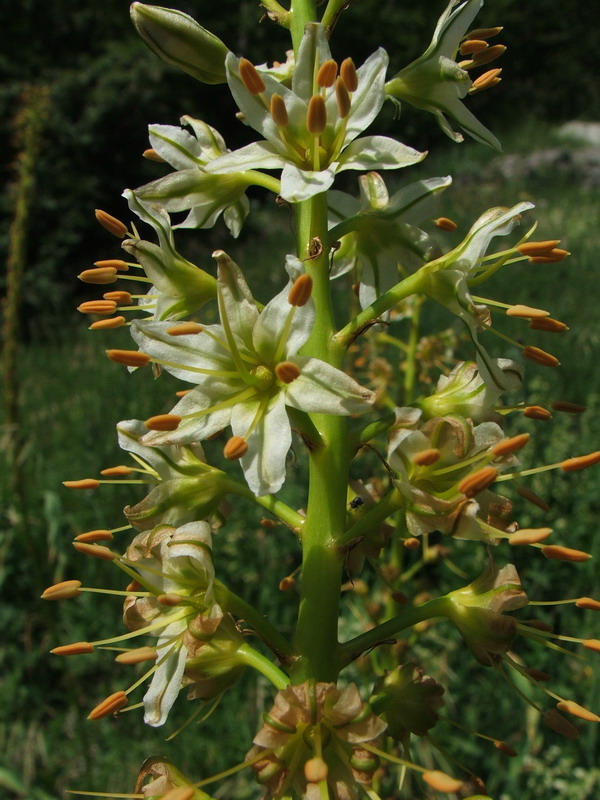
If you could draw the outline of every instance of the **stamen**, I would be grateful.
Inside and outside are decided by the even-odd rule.
[[[571,254],[564,249],[555,248],[542,255],[530,256],[529,260],[532,263],[553,263],[561,261],[569,255]]]
[[[134,470],[132,468],[125,465],[119,465],[114,467],[108,468],[101,470],[100,474],[107,477],[124,477],[128,476],[133,473]]]
[[[85,270],[77,276],[79,280],[86,283],[100,285],[114,283],[117,279],[117,271],[113,268],[96,268]]]
[[[541,548],[542,554],[548,559],[565,561],[574,563],[578,563],[586,561],[592,557],[591,554],[578,550],[558,545],[549,545]]]
[[[595,722],[595,723],[600,722],[600,716],[573,701],[564,700],[557,703],[557,710],[570,714],[586,721]]]
[[[119,259],[106,259],[104,260],[100,260],[93,262],[95,267],[102,268],[110,268],[114,269],[118,271],[129,271],[129,264],[123,260]]]
[[[414,455],[412,459],[413,463],[417,466],[429,466],[437,462],[441,455],[440,451],[436,448],[428,448]]]
[[[167,330],[167,333],[172,336],[177,336],[194,334],[198,334],[204,332],[204,327],[198,323],[192,322],[184,322],[178,324]]]
[[[506,315],[514,317],[519,317],[529,319],[534,319],[549,317],[549,312],[544,310],[525,305],[517,304],[507,308]]]
[[[528,406],[523,409],[523,415],[528,418],[539,420],[546,421],[552,418],[551,412],[544,408],[536,405],[537,406]]]
[[[583,413],[587,408],[584,406],[566,401],[556,401],[551,404],[552,409],[560,412],[573,413]]]
[[[265,90],[266,87],[264,81],[252,62],[245,58],[241,58],[239,62],[239,73],[243,84],[248,91],[254,96],[262,94]]]
[[[458,485],[458,490],[468,498],[472,498],[489,487],[490,485],[494,483],[498,476],[498,470],[493,467],[488,466],[476,471],[462,480]]]
[[[528,442],[531,434],[525,433],[509,438],[505,439],[499,442],[491,448],[491,452],[493,455],[501,457],[518,451],[524,447]]]
[[[351,107],[351,98],[345,83],[341,77],[336,80],[335,89],[338,112],[338,114],[341,119],[345,119],[349,115]]]
[[[329,59],[322,64],[317,73],[316,80],[317,87],[328,88],[332,86],[336,80],[338,68],[338,66],[335,60]]]
[[[180,606],[185,598],[178,594],[174,593],[162,593],[164,594],[157,595],[156,599],[158,603],[167,607],[175,607]]]
[[[55,600],[69,599],[77,596],[81,593],[80,588],[82,584],[80,580],[66,580],[50,586],[44,590],[41,596],[41,599],[54,601]]]
[[[414,550],[419,548],[422,545],[419,539],[415,537],[410,537],[402,540],[403,547],[410,550],[410,549]]]
[[[554,333],[563,332],[569,329],[567,325],[563,322],[549,317],[539,319],[534,319],[529,323],[529,327],[535,330],[539,330]]]
[[[321,95],[313,95],[310,99],[308,106],[306,121],[306,125],[308,132],[314,135],[318,135],[325,130],[327,122],[327,115],[325,101]]]
[[[584,469],[594,465],[600,462],[600,451],[596,451],[586,455],[571,458],[561,462],[560,467],[564,472],[572,472]]]
[[[106,350],[106,354],[110,360],[126,366],[139,367],[147,366],[150,361],[150,356],[147,354],[140,351],[134,351],[115,349]]]
[[[96,300],[94,301],[87,301],[79,305],[77,309],[80,313],[98,315],[113,315],[117,308],[116,302],[108,300]]]
[[[289,118],[283,97],[276,93],[271,96],[270,105],[270,113],[273,120],[278,127],[287,127],[289,123]]]
[[[95,489],[99,487],[100,483],[97,479],[88,478],[84,479],[69,481],[62,481],[64,487],[71,489]]]
[[[73,547],[80,553],[104,560],[113,561],[119,558],[119,555],[108,548],[101,545],[89,544],[83,542],[73,541]]]
[[[232,436],[227,442],[223,450],[224,457],[230,460],[237,460],[243,457],[248,450],[248,444],[246,440],[239,436]]]
[[[585,648],[590,650],[594,652],[600,653],[600,640],[596,639],[586,639],[581,641],[581,643]]]
[[[434,220],[435,226],[440,229],[448,232],[452,232],[456,231],[458,227],[457,223],[449,218],[443,216]]]
[[[512,758],[517,756],[519,754],[505,742],[500,740],[493,740],[494,747],[504,754]]]
[[[157,649],[150,647],[141,647],[118,654],[115,658],[115,661],[122,664],[133,665],[149,661],[155,661],[158,657]]]
[[[544,724],[550,729],[568,739],[575,739],[579,738],[579,732],[575,726],[554,709],[548,709],[543,715],[542,719]]]
[[[487,42],[483,40],[473,39],[467,39],[462,42],[459,48],[460,55],[471,55],[487,49],[489,46]]]
[[[288,294],[288,301],[290,305],[297,307],[304,306],[309,300],[311,296],[313,283],[312,278],[307,274],[301,274],[294,282]]]
[[[446,793],[453,793],[459,791],[463,784],[462,782],[454,778],[439,770],[426,770],[422,776],[424,781],[435,790]]]
[[[353,61],[351,58],[347,58],[340,64],[340,75],[346,87],[350,93],[355,92],[358,87],[358,78],[355,66]]]
[[[548,241],[530,242],[526,242],[516,247],[517,251],[523,255],[530,256],[546,255],[548,251],[552,251],[560,242],[560,240],[546,240]]]
[[[78,642],[53,648],[50,652],[55,655],[68,656],[73,655],[88,654],[94,652],[94,647],[91,643],[83,641],[85,642]]]
[[[497,26],[495,27],[490,27],[486,28],[474,29],[465,35],[465,39],[486,39],[491,38],[499,34],[503,30],[503,26]]]
[[[326,780],[328,775],[328,767],[326,763],[321,757],[317,756],[307,760],[304,765],[304,773],[306,780],[310,783],[319,783]]]
[[[143,151],[142,157],[148,160],[160,163],[165,163],[165,160],[152,148],[148,148]]]
[[[286,576],[281,579],[278,585],[279,590],[284,592],[288,591],[294,587],[296,583],[295,579],[290,576]]]
[[[507,48],[505,45],[498,44],[490,47],[485,50],[473,54],[472,59],[472,67],[475,68],[489,63],[503,55]]]
[[[99,529],[83,533],[75,537],[75,541],[87,543],[93,543],[103,541],[111,541],[113,537],[112,533],[107,530],[103,530]]]
[[[124,691],[119,691],[106,698],[93,709],[88,716],[87,719],[92,720],[97,720],[115,713],[128,704],[127,696]]]
[[[554,356],[535,346],[526,346],[522,351],[522,353],[525,358],[543,366],[552,367],[556,367],[560,365],[560,361]]]
[[[594,599],[589,597],[580,597],[575,602],[576,607],[581,608],[588,610],[600,611],[600,601]]]
[[[98,320],[92,323],[89,327],[90,330],[104,330],[115,329],[127,324],[125,317],[121,316],[117,316],[102,320]]]
[[[477,92],[483,91],[496,85],[501,81],[500,74],[504,71],[500,68],[495,68],[487,71],[474,80],[469,93],[473,94]]]
[[[144,424],[149,430],[158,431],[173,431],[178,428],[182,420],[180,416],[172,414],[159,414],[161,415],[156,415],[146,420]]]
[[[107,292],[102,295],[105,300],[111,300],[118,304],[125,305],[131,305],[133,301],[133,296],[128,292],[120,290],[114,291]]]
[[[508,536],[508,541],[511,546],[531,545],[536,544],[548,538],[552,532],[552,528],[541,528],[537,529],[522,529]]]
[[[550,510],[550,506],[541,498],[528,488],[524,487],[517,488],[517,493],[526,500],[542,510],[546,512]]]
[[[95,213],[96,219],[102,227],[103,227],[109,232],[119,238],[124,238],[128,231],[126,226],[122,221],[102,210],[96,208]]]
[[[292,362],[284,361],[276,365],[274,372],[279,380],[286,384],[290,384],[299,377],[301,373],[299,367]]]

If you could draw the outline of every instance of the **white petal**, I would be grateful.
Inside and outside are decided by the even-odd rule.
[[[325,30],[322,25],[313,22],[306,25],[303,37],[298,48],[298,55],[292,79],[292,91],[298,96],[307,100],[312,96],[315,71],[315,63],[318,59],[317,70],[322,63],[332,58]]]
[[[349,169],[367,170],[372,169],[395,169],[415,164],[423,160],[428,153],[417,151],[389,137],[377,136],[368,136],[355,140],[342,153],[337,171],[341,171]]]
[[[307,340],[313,327],[315,315],[314,304],[311,298],[304,306],[293,308],[288,301],[288,297],[292,282],[290,281],[283,290],[270,301],[261,312],[253,332],[253,344],[254,348],[264,362],[273,365],[274,357],[279,353],[277,360],[281,361],[296,353]],[[292,323],[288,326],[288,319],[293,315]],[[286,341],[281,342],[284,336]]]
[[[283,147],[277,147],[266,140],[252,143],[220,157],[209,164],[205,170],[210,174],[224,174],[243,171],[251,169],[281,169],[285,163],[285,157],[282,153]]]
[[[337,162],[333,162],[327,169],[319,171],[304,170],[291,163],[286,163],[283,169],[281,177],[281,197],[289,202],[296,203],[307,199],[325,191],[330,187],[334,180]]]
[[[346,144],[353,140],[372,123],[381,109],[385,98],[384,83],[389,59],[384,49],[380,48],[371,55],[357,71],[358,83],[357,91],[353,93],[350,110],[347,120],[347,126],[344,140]]]
[[[285,400],[286,404],[307,412],[347,415],[363,413],[369,410],[375,398],[374,392],[362,387],[344,372],[318,359],[296,356],[288,359],[300,367],[301,375],[285,388]]]
[[[216,258],[218,265],[218,294],[220,315],[224,331],[226,324],[229,329],[244,345],[251,353],[253,330],[260,315],[254,299],[241,271],[235,262],[223,251],[217,251],[212,255]]]
[[[174,652],[164,658],[155,671],[150,685],[143,699],[145,711],[144,722],[154,728],[164,724],[181,688],[187,653],[187,649],[181,645],[175,645]],[[179,620],[167,626],[160,637],[158,644],[167,643],[172,637],[180,635],[185,627],[185,622]],[[159,649],[159,654],[164,653],[170,645],[166,644],[164,648]],[[164,656],[159,655],[159,660]]]
[[[202,166],[207,159],[202,158],[202,149],[196,138],[182,128],[168,125],[149,125],[149,137],[151,145],[158,155],[177,170],[182,170]]]

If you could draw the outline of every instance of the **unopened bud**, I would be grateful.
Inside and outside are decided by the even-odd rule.
[[[591,554],[586,552],[558,545],[548,545],[543,547],[542,548],[542,552],[545,557],[549,559],[565,561],[575,563],[585,562],[591,558]]]
[[[172,414],[159,414],[161,415],[156,415],[146,420],[144,424],[149,430],[160,431],[172,431],[176,430],[181,422],[182,417]]]
[[[225,445],[223,452],[224,456],[229,460],[236,460],[242,458],[248,450],[248,444],[244,438],[239,436],[232,436]]]
[[[312,278],[306,274],[301,274],[294,282],[290,289],[288,296],[288,301],[290,305],[298,307],[304,306],[309,300],[311,296],[313,283]]]
[[[127,694],[123,691],[118,691],[105,699],[92,710],[88,716],[88,720],[97,720],[115,713],[127,705]]]
[[[290,384],[299,377],[301,373],[299,368],[294,362],[284,361],[276,365],[275,370],[276,377],[285,384]]]
[[[239,62],[239,72],[242,82],[247,90],[253,95],[258,95],[264,92],[266,87],[263,79],[253,64],[247,59],[241,58]]]
[[[127,233],[127,227],[123,222],[113,216],[102,210],[96,208],[95,212],[95,216],[100,225],[118,238],[124,238]]]
[[[358,87],[358,78],[355,66],[353,61],[351,58],[347,58],[340,64],[340,75],[345,85],[349,92],[355,92]]]
[[[115,349],[106,350],[106,354],[110,360],[126,366],[139,367],[144,367],[149,363],[150,359],[149,355],[140,351],[134,351]]]
[[[203,83],[217,84],[226,82],[225,60],[229,50],[220,39],[198,24],[192,17],[178,10],[134,2],[130,8],[131,19],[137,32],[147,46],[167,63],[177,67]]]
[[[462,782],[454,778],[439,770],[426,770],[422,776],[424,781],[435,790],[446,793],[453,793],[458,791],[462,787]]]
[[[77,580],[66,580],[50,586],[44,590],[41,596],[42,599],[47,600],[56,600],[69,599],[78,596],[80,593],[81,581]]]

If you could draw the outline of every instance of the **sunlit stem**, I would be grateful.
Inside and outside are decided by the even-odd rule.
[[[303,516],[299,514],[286,504],[272,495],[255,496],[247,486],[232,480],[227,480],[227,490],[231,492],[247,498],[270,512],[276,516],[299,536],[305,520]]]
[[[413,402],[414,397],[417,369],[416,356],[420,333],[420,326],[421,308],[424,301],[424,297],[415,297],[412,306],[412,314],[407,356],[405,363],[404,382],[404,403],[408,405]]]
[[[237,654],[246,665],[258,671],[272,683],[277,689],[281,690],[287,687],[289,683],[289,677],[268,659],[263,655],[246,643],[238,648]]]
[[[372,507],[363,512],[359,519],[354,523],[338,541],[338,546],[348,545],[355,540],[359,540],[362,537],[367,537],[377,531],[378,526],[382,524],[389,516],[402,507],[403,501],[402,496],[398,490],[393,489]]]

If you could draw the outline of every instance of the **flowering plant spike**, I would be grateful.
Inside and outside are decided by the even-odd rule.
[[[115,284],[131,266],[140,293],[118,286],[79,306],[94,330],[128,327],[133,343],[117,340],[107,355],[117,365],[179,380],[179,394],[147,419],[119,422],[116,435],[129,463],[102,470],[100,477],[64,481],[67,488],[99,491],[104,482],[140,483],[148,490],[125,507],[126,524],[76,535],[75,549],[123,573],[123,635],[55,646],[55,656],[92,654],[97,647],[115,649],[118,664],[147,664],[141,678],[101,699],[89,714],[93,721],[143,706],[143,720],[152,727],[168,726],[173,705],[213,709],[242,676],[262,675],[271,687],[243,761],[214,777],[199,745],[196,775],[185,775],[163,757],[146,761],[131,796],[183,800],[211,800],[203,786],[223,780],[214,796],[227,797],[229,776],[246,771],[246,796],[276,800],[347,800],[421,797],[428,792],[484,798],[485,781],[459,752],[465,731],[493,744],[505,758],[517,753],[492,730],[470,731],[444,696],[453,683],[433,648],[459,649],[501,689],[512,688],[550,730],[571,739],[600,716],[546,685],[546,676],[524,662],[523,643],[583,655],[599,651],[598,639],[557,634],[532,617],[540,589],[528,589],[522,546],[573,571],[591,555],[553,540],[544,515],[549,506],[527,486],[529,476],[552,469],[568,474],[600,463],[600,451],[565,455],[558,463],[532,467],[526,445],[550,410],[529,402],[523,371],[559,365],[539,337],[567,329],[524,296],[511,303],[479,296],[479,286],[505,265],[554,264],[569,255],[558,240],[530,241],[535,227],[531,201],[484,210],[463,234],[443,212],[452,177],[403,178],[427,154],[376,129],[386,98],[430,111],[453,141],[461,141],[450,120],[478,141],[499,148],[498,141],[468,109],[468,94],[495,86],[501,70],[487,67],[506,48],[488,42],[501,28],[469,30],[484,0],[450,0],[422,56],[388,77],[388,55],[381,46],[356,69],[351,53],[338,63],[328,43],[348,2],[295,0],[290,8],[263,0],[269,21],[290,31],[291,51],[267,53],[258,67],[181,11],[133,3],[131,17],[144,43],[169,63],[232,94],[242,122],[259,137],[238,149],[228,149],[208,109],[195,108],[176,125],[150,124],[147,157],[173,170],[123,194],[135,223],[98,210],[97,220],[115,238],[113,254],[78,276],[92,285]],[[289,542],[289,555],[278,574],[262,574],[273,595],[286,590],[296,596],[293,631],[281,631],[272,607],[255,607],[233,587],[219,547],[234,527],[228,513],[240,497],[250,507],[247,537],[259,518],[267,536]],[[245,192],[251,185],[291,213],[294,238],[278,257],[274,296],[258,301],[274,260],[260,247],[249,264],[233,262],[228,234],[238,238],[251,207]],[[437,380],[421,380],[420,343],[442,343],[443,333],[424,327],[423,305],[457,323],[437,365]],[[176,238],[213,225],[224,243],[198,266],[180,254]],[[499,359],[490,344],[498,309],[516,329],[526,321],[538,338],[499,334],[506,349]],[[74,598],[95,588],[69,577],[43,592],[46,600]],[[588,597],[556,600],[598,612],[600,600]],[[528,499],[539,516],[536,528],[519,523]],[[340,174],[358,172],[358,195],[350,194]],[[575,402],[560,401],[552,409],[575,414],[585,410]],[[443,580],[424,583],[433,569],[445,571]],[[136,224],[152,229],[143,239]]]

